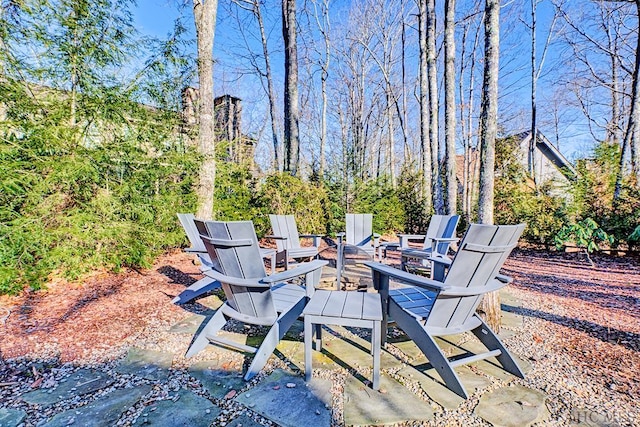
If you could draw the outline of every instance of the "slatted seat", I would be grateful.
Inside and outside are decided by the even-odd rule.
[[[294,269],[267,276],[261,258],[253,225],[250,221],[226,222],[208,221],[204,223],[208,234],[201,237],[215,267],[205,272],[207,276],[220,282],[224,291],[226,300],[213,316],[198,331],[187,352],[186,357],[192,357],[210,344],[220,345],[255,354],[244,379],[249,380],[261,370],[280,340],[299,316],[320,280],[322,267],[328,262],[318,260],[300,265]],[[225,325],[230,318],[245,323],[271,327],[258,348],[242,345],[223,338],[217,334]],[[305,288],[288,282],[299,277],[304,277]]]
[[[373,357],[373,381],[372,386],[374,390],[378,390],[379,386],[380,354],[382,311],[380,295],[373,293],[337,291],[318,290],[311,299],[304,311],[305,333],[305,373],[307,382],[312,378],[312,332],[316,332],[316,350],[320,352],[322,348],[321,337],[321,328],[313,328],[318,325],[327,324],[355,327],[370,328],[372,332],[371,350]]]
[[[511,251],[516,245],[525,225],[488,225],[472,224],[467,231],[453,260],[441,259],[446,268],[443,272],[441,280],[435,280],[409,273],[378,263],[366,263],[373,271],[374,288],[378,290],[387,309],[384,313],[383,331],[386,330],[387,316],[395,321],[419,347],[450,389],[466,399],[468,395],[453,368],[462,365],[495,356],[505,370],[524,379],[522,371],[497,336],[475,312],[484,294],[498,290],[508,284],[511,279],[498,273]],[[438,346],[435,337],[462,333],[470,330],[487,348],[486,352],[450,361]],[[398,280],[406,284],[406,289],[389,290],[389,279]]]

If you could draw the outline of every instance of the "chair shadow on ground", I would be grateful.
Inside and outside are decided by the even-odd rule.
[[[163,265],[157,269],[157,271],[170,279],[172,283],[181,284],[187,286],[187,287],[196,282],[197,280],[190,275],[172,266],[168,265]]]
[[[529,317],[534,317],[551,322],[583,332],[603,342],[620,345],[633,351],[640,352],[640,334],[635,333],[612,328],[585,320],[553,314],[542,311],[502,304],[501,309],[507,312]]]

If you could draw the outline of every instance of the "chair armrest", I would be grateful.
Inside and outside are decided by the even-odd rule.
[[[379,242],[381,235],[377,233],[373,233],[372,235],[373,239],[373,244],[374,248],[377,248],[379,246],[380,242]]]
[[[456,242],[460,240],[459,238],[455,237],[450,238],[440,237],[433,237],[432,240],[440,243],[449,242]]]
[[[506,284],[509,284],[513,282],[513,278],[512,277],[500,274],[499,273],[496,277],[497,280]]]
[[[496,291],[502,288],[508,284],[501,281],[496,278],[488,282],[486,286],[480,287],[475,287],[470,288],[462,287],[458,287],[452,286],[441,292],[438,296],[445,297],[462,297],[480,295]]]
[[[187,253],[196,253],[194,254],[202,253],[206,253],[206,250],[200,250],[196,248],[190,247],[188,248],[183,248],[183,251]]]
[[[210,269],[203,272],[203,274],[214,279],[227,284],[237,286],[253,287],[262,288],[269,288],[270,284],[266,283],[262,283],[261,279],[246,279],[229,276],[223,274],[214,269]]]
[[[428,259],[428,260],[438,264],[445,265],[443,266],[448,267],[452,264],[452,260],[446,256],[445,255],[436,253],[435,255],[431,255]]]
[[[407,247],[410,240],[423,240],[423,242],[426,237],[426,234],[410,234],[398,233],[396,234],[399,240],[399,244],[401,248]]]
[[[288,238],[289,237],[282,236],[268,235],[263,236],[266,238],[277,240],[287,240]]]
[[[328,264],[328,261],[316,260],[313,261],[299,264],[299,265],[292,269],[283,271],[269,276],[264,278],[260,279],[260,282],[270,284],[277,282],[287,281],[287,280],[304,275],[308,273],[316,270]]]
[[[313,240],[313,246],[319,248],[320,244],[320,239],[325,235],[321,234],[302,234],[298,236],[301,238],[308,238]]]
[[[409,284],[430,289],[440,292],[450,288],[448,287],[444,287],[442,283],[431,279],[406,272],[381,263],[369,262],[363,263],[374,271],[386,277],[399,279]],[[383,285],[388,287],[388,280]]]

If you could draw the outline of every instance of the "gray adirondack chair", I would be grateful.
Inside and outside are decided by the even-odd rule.
[[[372,220],[373,214],[346,214],[346,231],[337,233],[338,242],[337,251],[336,276],[337,274],[336,288],[340,289],[343,270],[345,263],[345,251],[346,247],[351,246],[367,254],[373,260],[375,260],[375,256],[379,243],[380,235],[373,232]]]
[[[430,220],[426,235],[397,234],[400,240],[401,260],[401,269],[406,271],[412,260],[419,262],[421,266],[425,266],[431,257],[436,254],[447,255],[451,244],[458,240],[455,236],[456,229],[459,221],[459,215],[433,215]],[[413,239],[424,239],[422,248],[412,248],[408,246],[408,241]]]
[[[378,290],[387,309],[384,315],[382,331],[386,331],[387,314],[413,340],[442,378],[449,389],[464,398],[468,397],[467,393],[455,371],[455,367],[495,356],[505,371],[524,379],[523,372],[498,337],[484,322],[475,311],[484,294],[500,289],[511,282],[511,278],[499,274],[500,268],[517,243],[525,225],[488,225],[472,224],[466,233],[453,260],[448,266],[448,271],[441,282],[405,272],[380,263],[366,263],[372,269],[374,286]],[[448,359],[435,341],[435,337],[471,331],[489,351],[454,360]],[[403,288],[389,289],[389,279],[397,279],[409,285]]]
[[[362,250],[374,258],[379,242],[380,235],[373,232],[372,220],[373,214],[346,214],[346,231],[337,234],[339,244],[353,245]]]
[[[206,324],[201,327],[194,338],[185,356],[190,357],[202,350],[209,344],[216,344],[255,354],[244,378],[248,381],[260,371],[280,340],[302,312],[315,287],[319,283],[322,267],[328,262],[318,260],[301,264],[294,269],[267,276],[261,258],[253,225],[251,221],[225,222],[206,221],[207,234],[201,237],[209,255],[218,266],[205,272],[207,276],[221,282],[227,299]],[[218,336],[219,332],[230,318],[245,323],[271,327],[260,346],[256,348],[234,342]],[[286,283],[301,276],[305,276],[305,287]]]
[[[203,273],[212,268],[212,261],[200,236],[207,235],[207,231],[203,221],[196,219],[194,215],[190,213],[177,213],[179,220],[186,234],[191,246],[183,251],[197,255],[201,264],[200,268]],[[221,283],[206,276],[188,287],[172,300],[173,303],[179,304],[183,304],[196,298],[210,291],[220,288]],[[262,258],[270,258],[271,262],[271,272],[275,272],[276,253],[275,250],[266,248],[259,248]]]
[[[185,252],[194,254],[200,259],[200,270],[204,273],[212,268],[212,260],[208,254],[205,246],[200,237],[200,233],[206,233],[203,223],[195,218],[194,214],[186,213],[177,213],[179,220],[187,236],[191,246],[184,249]],[[192,300],[205,293],[221,287],[221,283],[207,276],[193,283],[172,300],[173,303],[182,304]]]
[[[276,263],[284,262],[285,269],[289,269],[289,259],[293,259],[297,260],[305,258],[315,257],[318,253],[321,235],[315,234],[299,234],[294,215],[281,215],[269,214],[273,234],[267,237],[275,240],[277,249],[276,256]],[[313,239],[313,246],[301,246],[300,238],[309,238]]]

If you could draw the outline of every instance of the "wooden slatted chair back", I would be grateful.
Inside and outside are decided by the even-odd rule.
[[[286,240],[279,239],[275,239],[278,253],[286,249],[296,248],[300,248],[300,244],[299,235],[294,215],[279,215],[269,214],[273,235],[280,237],[286,237]]]
[[[207,221],[205,225],[209,236],[202,236],[205,246],[212,259],[217,261],[221,273],[227,276],[240,279],[258,279],[266,277],[266,273],[260,252],[253,224],[251,221],[235,221],[231,222]],[[227,283],[221,281],[228,304],[235,310],[242,314],[257,318],[273,318],[277,316],[269,286],[256,286]]]
[[[454,328],[465,323],[469,317],[473,315],[483,296],[482,288],[487,287],[495,283],[496,277],[513,248],[515,248],[525,225],[490,225],[472,224],[467,231],[454,258],[445,278],[443,285],[449,288],[448,293],[453,293],[457,290],[463,292],[467,289],[476,291],[480,295],[460,296],[447,296],[439,295],[434,304],[427,322],[428,326],[439,328]]]
[[[457,226],[459,221],[459,215],[433,215],[430,220],[428,229],[426,233],[423,249],[432,249],[433,238],[451,238],[455,235]],[[439,242],[436,247],[436,252],[442,254],[447,254],[451,242]]]
[[[373,214],[346,214],[346,224],[345,237],[346,243],[350,245],[361,246],[370,244],[373,232],[372,223]]]
[[[177,215],[182,226],[187,236],[191,246],[187,251],[192,252],[206,252],[206,249],[199,235],[200,234],[195,224],[196,219],[194,215],[190,213],[178,213]]]

